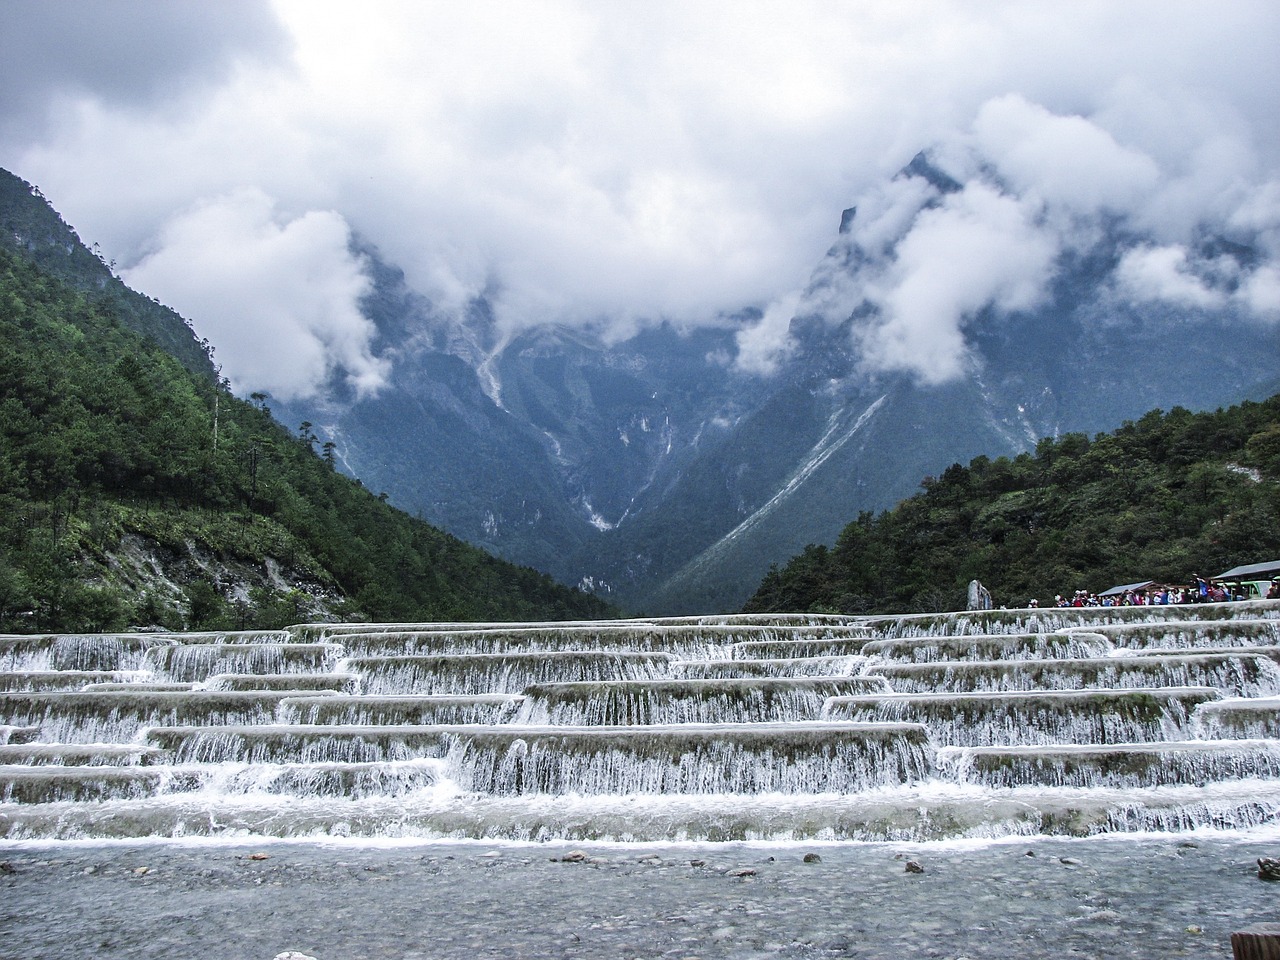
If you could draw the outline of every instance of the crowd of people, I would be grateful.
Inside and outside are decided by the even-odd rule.
[[[1085,590],[1076,590],[1073,596],[1055,595],[1052,607],[1110,607],[1239,601],[1259,598],[1250,593],[1245,584],[1208,580],[1195,575],[1189,585],[1149,584],[1095,594]],[[1280,577],[1271,580],[1265,599],[1280,599]],[[1040,607],[1038,599],[1031,598],[1028,607]]]

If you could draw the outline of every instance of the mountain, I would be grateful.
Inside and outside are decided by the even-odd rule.
[[[1017,455],[1045,437],[1107,429],[1154,408],[1210,409],[1276,392],[1280,350],[1276,331],[1245,317],[1233,292],[1261,257],[1248,235],[1225,237],[1203,229],[1184,266],[1202,265],[1196,302],[1133,294],[1117,280],[1166,248],[1125,218],[1102,212],[1085,229],[1074,226],[1023,278],[1000,262],[984,265],[999,281],[964,307],[954,335],[961,358],[947,376],[928,377],[910,356],[895,365],[882,361],[896,334],[882,290],[913,253],[908,224],[975,215],[964,204],[1012,205],[999,183],[963,184],[921,153],[885,188],[897,207],[843,211],[832,248],[814,270],[771,374],[752,373],[735,364],[738,334],[761,318],[751,308],[689,330],[658,323],[621,342],[548,324],[499,338],[489,302],[480,297],[459,315],[437,310],[367,243],[360,246],[375,285],[364,306],[379,331],[378,351],[394,365],[388,387],[373,398],[326,397],[276,405],[284,423],[310,422],[337,447],[341,464],[403,508],[497,554],[600,592],[635,612],[686,613],[738,608],[770,567],[813,543],[832,543],[850,516],[889,507],[916,491],[921,479],[979,455]],[[1004,244],[1015,267],[1023,245],[1035,252],[1040,226],[1034,217]],[[970,252],[955,244],[938,255],[962,264]],[[935,343],[918,339],[898,352],[930,352]]]
[[[531,569],[506,563],[386,504],[354,479],[341,475],[314,435],[284,430],[264,408],[232,397],[181,318],[116,282],[32,188],[5,192],[0,212],[8,243],[0,244],[0,631],[112,631],[132,626],[201,629],[272,627],[313,619],[454,620],[586,619],[610,614],[608,605]],[[177,343],[183,364],[163,346]]]
[[[213,379],[215,372],[209,341],[199,339],[186,321],[171,309],[126,287],[97,252],[86,247],[36,187],[8,171],[0,168],[0,244],[34,263],[47,273],[86,295],[92,303],[113,314],[126,327],[149,339],[178,360],[191,372]]]
[[[1205,413],[1152,411],[1114,431],[1090,437],[1078,433],[1040,442],[1033,452],[955,464],[927,482],[923,490],[876,517],[867,511],[845,527],[832,549],[814,544],[766,575],[744,612],[930,612],[959,609],[966,603],[967,583],[978,578],[998,605],[1020,607],[1083,589],[1095,592],[1147,580],[1187,586],[1198,573],[1209,578],[1227,569],[1280,557],[1280,400],[1279,396]]]

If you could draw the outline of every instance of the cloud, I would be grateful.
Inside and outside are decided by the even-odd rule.
[[[949,195],[937,206],[922,211],[897,245],[892,261],[880,276],[867,284],[866,297],[877,309],[871,321],[859,327],[856,334],[868,370],[908,371],[926,384],[938,384],[958,377],[969,360],[964,337],[964,324],[986,306],[1002,311],[1026,310],[1038,305],[1053,274],[1053,262],[1058,250],[1054,236],[1036,227],[1033,208],[980,182],[972,182],[960,191]]]
[[[1187,250],[1180,246],[1167,246],[1161,247],[1143,246],[1126,251],[1116,269],[1116,279],[1122,292],[1137,300],[1156,300],[1190,308],[1211,309],[1221,307],[1227,298],[1219,291],[1213,289],[1189,269]]]
[[[1273,265],[1266,265],[1254,271],[1240,288],[1238,296],[1247,309],[1262,319],[1274,322],[1280,320],[1280,269]]]
[[[750,374],[767,376],[773,374],[792,349],[789,333],[790,322],[795,315],[800,299],[799,293],[792,293],[781,298],[768,306],[758,321],[738,331],[735,338],[737,350],[733,365],[738,371]]]
[[[1213,10],[1188,0],[972,3],[929,0],[924,5],[803,0],[785,6],[666,0],[596,4],[573,0],[452,4],[381,0],[373,8],[316,0],[226,4],[8,0],[0,16],[0,163],[41,187],[79,232],[119,263],[133,264],[164,246],[162,235],[204,200],[258,191],[288,211],[337,211],[443,310],[491,290],[504,333],[549,321],[589,327],[613,336],[668,318],[686,328],[775,303],[800,288],[835,238],[840,210],[856,202],[866,251],[889,257],[915,224],[943,229],[920,211],[937,197],[913,179],[880,189],[918,150],[932,147],[965,185],[976,181],[1008,199],[1040,245],[1089,245],[1103,216],[1121,216],[1152,235],[1153,245],[1193,248],[1205,223],[1227,224],[1280,252],[1277,218],[1243,226],[1266,183],[1280,181],[1280,127],[1274,123],[1274,90],[1280,86],[1280,8],[1267,0],[1242,0]],[[963,331],[965,320],[941,322],[987,287],[997,302],[1009,295],[990,263],[957,270],[966,289],[950,306],[929,297],[922,260],[875,279],[900,347],[879,354],[891,365],[922,330]],[[864,283],[833,276],[812,285],[796,310],[862,297]],[[768,366],[770,349],[787,341],[772,325],[744,333],[745,365]],[[229,343],[211,326],[207,331],[233,374]]]
[[[168,102],[192,88],[222,82],[242,60],[275,59],[288,51],[287,36],[267,4],[258,0],[220,0],[215,4],[178,4],[148,0],[114,0],[110,3],[51,3],[46,0],[6,0],[0,7],[0,88],[5,91],[6,108],[0,116],[4,124],[19,125],[27,136],[56,121],[57,107],[79,96],[90,95],[131,110],[144,110]]]
[[[1280,237],[1280,181],[1259,178],[1259,159],[1241,139],[1210,127],[1180,155],[1159,158],[1125,139],[1128,130],[1103,126],[1115,116],[1059,115],[1014,93],[981,104],[969,128],[952,131],[929,147],[926,165],[913,164],[893,179],[862,194],[847,234],[815,273],[799,309],[835,324],[850,321],[865,373],[906,372],[925,384],[939,384],[964,375],[973,366],[967,330],[979,317],[998,323],[1000,315],[1034,308],[1044,302],[1063,253],[1088,253],[1104,244],[1119,244],[1119,259],[1108,289],[1133,303],[1159,302],[1183,310],[1233,310],[1239,316],[1265,322],[1277,319]],[[751,365],[764,370],[781,358],[787,341],[777,336],[752,340]],[[1123,96],[1131,102],[1139,95],[1130,88]]]
[[[342,216],[330,211],[309,211],[292,219],[281,218],[271,199],[258,191],[245,191],[203,202],[175,217],[161,231],[158,248],[122,276],[133,287],[147,291],[191,319],[198,333],[216,332],[216,356],[239,393],[261,390],[284,400],[313,395],[333,376],[341,377],[359,394],[372,394],[385,384],[389,363],[371,355],[372,324],[360,313],[359,300],[371,287],[360,260],[349,251],[349,229]]]
[[[1089,215],[1104,211],[1127,212],[1153,191],[1161,176],[1156,161],[1141,151],[1120,145],[1111,133],[1082,116],[1059,116],[1021,96],[1012,93],[984,103],[973,124],[973,145],[980,155],[991,159],[1012,190],[1023,196],[1034,196],[1052,207]]]

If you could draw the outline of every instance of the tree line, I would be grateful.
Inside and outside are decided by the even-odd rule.
[[[265,404],[238,400],[218,376],[194,371],[129,326],[114,299],[65,281],[11,248],[0,247],[0,631],[119,630],[138,623],[172,629],[277,626],[300,619],[308,597],[266,579],[248,596],[235,596],[198,562],[201,557],[259,570],[270,557],[342,615],[377,620],[495,620],[593,618],[611,613],[604,603],[531,570],[500,561],[398,510],[334,469],[332,451],[318,450],[309,428],[294,434],[275,422]],[[182,559],[183,578],[175,593],[136,582],[112,558],[131,545],[143,544],[153,556]]]
[[[811,545],[780,568],[772,567],[744,608],[746,612],[801,611],[901,613],[964,609],[968,581],[978,579],[990,590],[996,605],[1022,606],[1032,599],[1147,580],[1187,584],[1195,573],[1210,576],[1236,565],[1280,558],[1280,395],[1211,412],[1154,411],[1111,432],[1090,437],[1079,432],[1040,441],[1033,451],[1013,457],[980,457],[923,480],[922,491],[877,516],[866,510],[844,528],[833,546]]]

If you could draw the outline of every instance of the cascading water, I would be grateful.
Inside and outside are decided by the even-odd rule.
[[[344,661],[347,669],[361,677],[363,688],[367,693],[380,695],[518,693],[534,683],[613,679],[653,679],[669,676],[672,657],[666,653],[592,652],[548,652],[492,655],[476,654],[425,656],[354,657]]]
[[[248,644],[177,644],[153,648],[146,653],[146,665],[158,678],[179,682],[202,682],[217,674],[250,673],[270,674],[311,673],[332,670],[343,649],[334,643],[293,644],[264,642]]]
[[[1280,693],[1280,667],[1267,656],[1251,654],[1242,649],[1231,653],[1174,654],[1164,651],[1152,655],[1083,659],[995,661],[941,661],[901,664],[872,664],[867,673],[883,677],[894,690],[901,693],[956,692],[1029,692],[1047,690],[1124,689],[1204,686],[1217,689],[1226,696],[1260,697]]]
[[[512,719],[517,724],[598,725],[646,725],[684,723],[768,723],[819,719],[827,698],[876,689],[875,682],[855,677],[842,678],[823,677],[814,678],[642,681],[622,681],[535,685],[526,689],[520,709]]]
[[[648,839],[933,839],[1041,832],[1066,834],[1250,826],[1280,819],[1280,602],[1157,608],[1084,608],[857,618],[769,615],[549,624],[303,625],[279,631],[214,634],[0,637],[0,836],[10,838],[179,836],[196,834]]]
[[[514,731],[494,730],[460,736],[449,757],[449,768],[467,788],[489,794],[602,794],[609,795],[666,794],[853,793],[873,788],[915,783],[928,775],[933,766],[925,729],[917,725],[799,724],[694,724],[598,727],[530,727]]]

